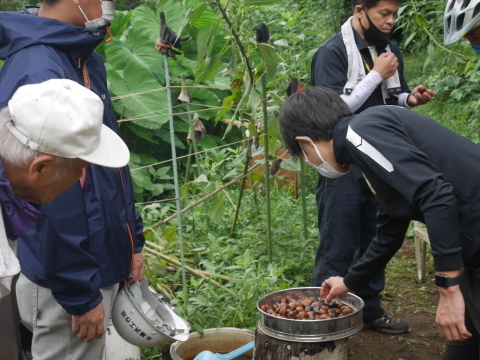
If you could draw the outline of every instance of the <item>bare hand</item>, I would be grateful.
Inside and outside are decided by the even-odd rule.
[[[128,278],[125,282],[126,284],[130,284],[144,279],[144,266],[143,257],[141,253],[135,253],[133,256],[132,263],[132,267],[131,271],[132,271],[131,277]]]
[[[422,85],[418,85],[412,92],[408,98],[408,104],[413,107],[425,104],[432,100],[433,98],[436,94],[433,90],[429,89]]]
[[[381,53],[377,58],[374,64],[373,70],[379,73],[383,80],[384,80],[394,75],[399,65],[397,57],[392,53]]]
[[[331,277],[323,282],[320,293],[321,296],[324,297],[327,303],[331,302],[335,297],[340,297],[350,291],[345,285],[342,277],[335,276],[337,277]]]
[[[105,314],[104,310],[103,303],[100,303],[97,307],[82,315],[72,316],[72,332],[77,334],[77,337],[83,338],[86,343],[94,339],[98,339],[102,337],[105,331],[104,326],[104,320]]]
[[[459,342],[464,341],[471,337],[472,335],[467,329],[465,325],[465,304],[463,296],[458,285],[447,288],[448,289],[439,288],[440,298],[436,316],[436,323],[441,335],[451,342]]]

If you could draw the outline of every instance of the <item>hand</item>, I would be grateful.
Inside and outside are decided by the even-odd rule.
[[[335,276],[337,277],[331,277],[323,282],[322,285],[320,295],[325,298],[327,303],[331,302],[335,297],[340,297],[350,291],[345,285],[342,277]]]
[[[384,80],[394,75],[397,70],[398,66],[399,66],[398,59],[393,53],[381,53],[377,58],[374,64],[373,70],[379,73],[383,80]]]
[[[466,329],[465,322],[465,304],[463,296],[458,285],[446,289],[442,288],[439,288],[440,298],[436,316],[436,323],[441,335],[451,342],[458,342],[465,341],[473,335]]]
[[[100,303],[97,307],[82,315],[72,316],[72,332],[77,334],[77,337],[83,338],[86,343],[94,339],[98,339],[102,337],[105,331],[104,324],[104,319],[105,315],[103,303]]]
[[[140,253],[135,253],[133,256],[132,262],[132,266],[131,270],[132,274],[125,282],[126,284],[130,284],[139,281],[143,280],[144,276],[144,268],[143,255]]]
[[[407,100],[409,105],[413,107],[425,104],[432,100],[433,98],[436,94],[433,90],[428,89],[424,86],[423,85],[419,85],[414,89],[410,95]]]

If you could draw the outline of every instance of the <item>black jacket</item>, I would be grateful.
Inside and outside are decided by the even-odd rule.
[[[435,270],[440,271],[459,269],[465,265],[477,267],[480,263],[480,147],[425,116],[397,106],[376,106],[368,109],[358,115],[341,119],[336,127],[334,135],[334,150],[337,163],[354,163],[359,166],[376,197],[379,207],[377,235],[359,262],[353,266],[345,279],[346,286],[352,290],[360,289],[385,266],[402,245],[405,233],[411,220],[423,221],[428,227]]]

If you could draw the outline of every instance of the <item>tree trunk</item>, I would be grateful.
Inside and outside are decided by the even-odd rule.
[[[277,339],[266,334],[257,326],[255,340],[255,352],[253,360],[276,360],[280,359],[285,360],[346,360],[348,355],[346,343],[346,339],[342,339],[333,341],[319,342],[294,342]]]

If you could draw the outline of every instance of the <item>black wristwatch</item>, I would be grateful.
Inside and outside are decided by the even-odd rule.
[[[445,275],[437,274],[435,276],[435,282],[436,286],[444,288],[446,288],[457,285],[460,283],[460,276],[455,277],[451,278]]]

